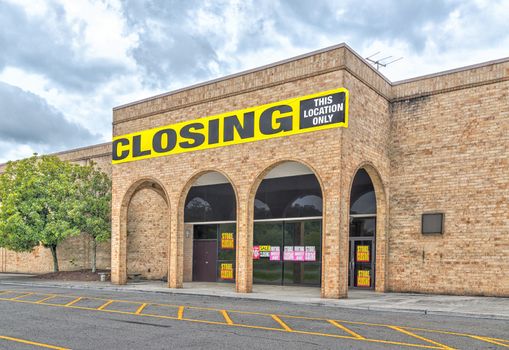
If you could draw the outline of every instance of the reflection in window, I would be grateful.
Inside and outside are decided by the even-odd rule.
[[[187,204],[185,209],[188,216],[191,217],[198,218],[211,216],[212,212],[212,206],[207,201],[202,198],[198,197],[194,197],[194,198],[190,200]]]
[[[355,177],[352,185],[350,203],[350,214],[376,214],[376,200],[374,188],[370,178],[368,174],[364,169],[360,169],[357,173]]]
[[[317,216],[322,216],[322,195],[320,186],[316,178],[313,174],[265,179],[261,182],[256,194],[254,220],[265,219],[294,217]]]
[[[234,192],[231,184],[227,183],[201,186],[192,186],[186,199],[184,214],[184,221],[188,222],[230,221],[236,220],[236,201]]]
[[[305,196],[300,196],[288,205],[286,209],[284,210],[283,217],[301,217],[322,216],[322,198],[318,196],[314,195],[303,195]]]
[[[255,199],[254,203],[255,217],[259,217],[272,218],[272,217],[269,206],[265,203],[258,199]]]

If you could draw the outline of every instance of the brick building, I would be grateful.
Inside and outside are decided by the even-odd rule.
[[[230,284],[239,292],[250,292],[253,284],[308,285],[321,288],[322,298],[346,297],[349,288],[370,288],[380,291],[417,292],[474,295],[509,296],[509,105],[509,58],[393,83],[380,74],[349,47],[343,44],[277,63],[114,108],[113,113],[113,144],[106,144],[60,153],[61,158],[79,162],[93,160],[113,177],[111,261],[109,245],[99,250],[99,267],[112,269],[112,283],[125,284],[129,274],[139,274],[150,279],[168,278],[169,288],[179,288],[187,281],[213,281]],[[42,249],[22,255],[0,250],[0,271],[40,272],[51,269],[50,255]],[[82,236],[62,246],[61,260],[75,255],[80,268],[89,266],[88,241]]]

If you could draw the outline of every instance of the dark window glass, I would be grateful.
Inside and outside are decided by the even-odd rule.
[[[258,260],[253,260],[253,283],[260,283],[282,285],[282,261],[272,261],[268,258],[261,258]],[[283,243],[283,222],[261,222],[259,223],[254,223],[254,236],[253,245],[256,246],[264,245],[279,246],[282,251]]]
[[[434,213],[432,214],[423,214],[422,217],[422,233],[425,234],[439,233],[439,234],[443,233],[443,213]]]
[[[225,221],[232,221],[236,220],[236,201],[234,192],[230,183],[224,183],[226,184],[221,184],[201,186],[192,186],[188,194],[186,200],[184,212],[184,221],[187,222]]]
[[[193,237],[195,240],[204,239],[217,239],[217,225],[213,224],[211,225],[193,225]]]
[[[376,200],[374,188],[371,180],[368,174],[364,169],[360,169],[355,176],[352,186],[351,192],[350,205],[350,214],[376,214]]]
[[[261,246],[265,245],[276,246],[280,247],[280,261],[272,261],[267,257],[261,257],[257,260],[253,260],[253,279],[254,283],[261,283],[281,285],[294,285],[292,284],[320,286],[321,278],[321,220],[305,220],[307,221],[283,222],[256,222],[254,225],[254,246]],[[298,262],[288,261],[283,261],[284,246],[299,246],[304,247],[314,246],[316,253],[316,261],[302,261]]]
[[[322,216],[322,196],[320,186],[316,178],[312,173],[308,175],[302,175],[278,178],[264,179],[261,183],[256,194],[254,218],[258,219],[299,217],[312,216]]]
[[[351,218],[350,223],[350,237],[374,237],[376,230],[376,220],[373,216],[373,218]]]
[[[283,285],[300,284],[320,286],[321,266],[321,221],[300,221],[296,222],[285,222],[284,227],[284,246],[314,246],[316,253],[316,262],[293,262],[285,261],[283,266],[284,272],[283,281]]]

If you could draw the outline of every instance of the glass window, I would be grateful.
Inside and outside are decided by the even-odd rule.
[[[201,186],[192,186],[186,198],[184,213],[184,222],[190,222],[225,221],[232,221],[236,220],[236,201],[234,192],[230,183]]]
[[[316,178],[313,174],[304,175],[265,179],[261,183],[257,191],[255,202],[255,208],[254,219],[260,219],[315,216],[322,216],[322,196],[320,186]]]
[[[253,261],[253,283],[260,283],[282,285],[282,261],[272,261],[268,258],[264,257]],[[258,223],[254,222],[254,237],[253,246],[269,245],[272,246],[279,246],[282,251],[283,243],[283,222],[260,222]]]
[[[372,217],[373,218],[350,218],[350,237],[374,237],[376,230],[376,218]]]
[[[253,260],[253,279],[254,283],[260,283],[282,285],[307,285],[320,286],[321,280],[321,220],[307,220],[305,221],[255,222],[254,227],[254,240],[253,245],[261,249],[262,246],[279,247],[280,255],[280,260],[271,260],[270,256],[261,255],[259,259]],[[285,246],[298,247],[305,253],[306,249],[314,251],[314,256],[313,261],[284,261],[283,259]]]
[[[350,214],[376,214],[376,200],[374,188],[371,180],[368,174],[364,169],[360,169],[355,176],[352,186],[351,192],[350,205]]]
[[[213,224],[211,225],[193,225],[193,237],[195,240],[204,239],[217,239],[217,225]]]
[[[300,284],[320,286],[321,270],[321,221],[313,221],[284,222],[284,245],[298,247],[314,247],[316,260],[314,262],[310,261],[300,261],[298,262],[284,261],[283,265],[284,273],[283,282],[285,285]]]

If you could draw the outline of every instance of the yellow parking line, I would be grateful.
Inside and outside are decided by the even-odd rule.
[[[405,334],[407,335],[415,338],[438,346],[442,348],[443,349],[450,350],[454,350],[454,348],[452,348],[446,345],[432,340],[418,335],[399,327],[395,326],[388,326],[388,328],[392,329]]]
[[[11,300],[17,300],[24,297],[34,294],[35,293],[27,293],[23,294],[19,296],[12,298],[9,299]]]
[[[39,304],[44,303],[44,302],[53,298],[57,297],[57,295],[51,295],[36,302],[34,303]]]
[[[328,320],[329,323],[353,336],[359,339],[366,339],[366,338],[351,330],[344,326],[333,320]]]
[[[285,331],[292,332],[293,330],[284,322],[276,315],[272,314],[271,316]]]
[[[507,344],[502,343],[494,340],[493,339],[479,336],[473,336],[472,334],[471,338],[486,342],[490,343],[504,347],[509,348],[509,345]]]
[[[61,350],[71,350],[66,348],[51,345],[47,344],[30,341],[22,339],[5,336],[0,335],[0,339],[2,339],[15,342],[42,347],[50,349]]]
[[[228,325],[232,325],[233,323],[233,322],[228,314],[226,310],[221,310],[221,314],[222,314],[225,320]]]
[[[362,341],[376,343],[406,346],[418,348],[437,349],[443,350],[452,348],[411,332],[411,331],[432,332],[440,334],[446,334],[464,337],[490,343],[504,347],[509,348],[509,340],[480,336],[469,334],[402,326],[400,327],[391,325],[349,321],[333,320],[329,320],[324,318],[300,316],[288,315],[278,315],[266,313],[254,312],[235,310],[226,310],[202,307],[190,306],[182,306],[136,301],[110,299],[91,297],[81,297],[62,294],[29,293],[42,296],[46,295],[47,297],[38,301],[22,300],[17,297],[13,301],[9,298],[0,298],[0,300],[33,304],[42,304],[47,306],[64,307],[84,310],[99,311],[112,313],[186,321],[207,324],[229,326],[285,332],[291,332],[299,334],[311,335]],[[396,331],[404,333],[414,338],[434,344],[434,346],[421,344],[400,342],[377,339],[373,339],[365,338],[344,326],[342,324],[353,324],[371,327],[388,327]],[[281,318],[298,319],[328,322],[348,333],[348,336],[331,333],[324,333],[295,330],[288,326]],[[250,325],[248,324],[236,324],[231,320],[230,313],[249,314],[253,315],[270,316],[283,328],[276,328]],[[225,320],[225,322],[210,321],[206,320],[184,318],[184,314],[185,308],[201,310],[207,310],[220,312]],[[178,312],[177,316],[154,315],[145,313],[141,313],[145,307],[150,305],[154,305],[168,307],[178,308]],[[114,302],[133,303],[139,305],[137,312],[131,312],[116,310],[107,310],[106,307]],[[83,307],[74,305],[77,301],[77,298],[84,298],[104,301],[105,303],[98,308]],[[45,303],[45,301],[57,297],[72,297],[76,298],[67,304],[59,304]],[[4,291],[7,293],[19,293],[15,291]],[[140,314],[136,313],[141,309]]]
[[[108,301],[96,309],[99,310],[103,310],[108,306],[114,302],[114,300],[108,300]]]
[[[182,306],[179,306],[177,319],[181,320],[183,319],[184,309],[186,307]]]
[[[141,314],[141,313],[146,306],[148,305],[147,303],[143,303],[136,311],[135,314],[137,315]]]
[[[70,302],[64,305],[67,307],[68,307],[74,304],[83,299],[82,297],[79,297]]]

